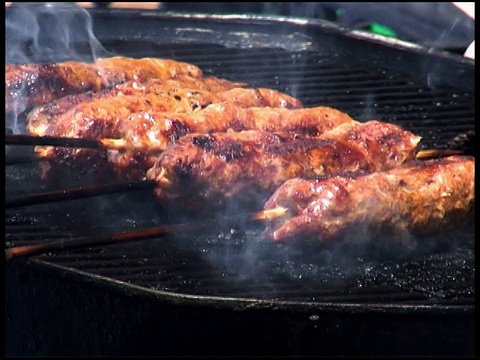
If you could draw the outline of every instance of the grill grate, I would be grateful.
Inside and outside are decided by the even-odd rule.
[[[402,258],[373,259],[357,249],[346,255],[343,249],[322,249],[308,259],[298,250],[276,245],[258,243],[254,238],[260,229],[212,229],[212,233],[186,238],[164,238],[100,248],[78,250],[39,256],[41,260],[58,265],[68,270],[94,274],[151,289],[187,294],[285,300],[420,304],[474,304],[474,225],[470,224],[457,232],[449,234],[448,245]],[[362,121],[374,118],[398,124],[425,138],[422,146],[442,148],[455,135],[474,129],[474,94],[449,87],[432,86],[406,75],[338,55],[323,55],[316,51],[289,51],[281,49],[239,49],[201,44],[162,46],[148,43],[123,41],[103,44],[110,52],[135,57],[166,57],[193,63],[203,68],[206,74],[248,83],[251,87],[271,87],[298,97],[307,106],[325,105],[337,108]],[[172,221],[164,211],[137,194],[121,194],[16,209],[6,211],[6,246],[23,245],[65,237],[109,233],[164,224]],[[44,190],[34,163],[6,167],[7,195],[13,197]]]

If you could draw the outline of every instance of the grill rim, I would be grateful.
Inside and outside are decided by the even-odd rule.
[[[282,300],[267,300],[237,297],[194,295],[158,290],[144,287],[116,279],[68,267],[41,259],[40,256],[35,256],[24,262],[26,266],[35,265],[35,270],[40,270],[48,272],[57,277],[68,278],[105,288],[131,296],[147,297],[153,298],[160,303],[166,303],[178,305],[209,307],[236,311],[253,310],[262,310],[267,308],[298,313],[307,313],[311,311],[319,312],[332,312],[340,314],[367,314],[386,313],[406,316],[415,315],[456,315],[473,316],[475,312],[475,305],[430,304],[425,305],[411,304],[364,303],[352,302],[304,301]]]
[[[201,27],[232,26],[240,26],[244,32],[254,34],[256,29],[268,35],[275,34],[275,29],[287,29],[307,37],[311,43],[309,48],[315,50],[322,50],[322,44],[318,41],[320,36],[326,36],[335,38],[339,37],[354,44],[367,45],[373,49],[380,48],[381,53],[386,52],[387,47],[392,52],[398,55],[413,58],[435,59],[443,64],[429,64],[428,68],[441,68],[442,75],[442,81],[448,79],[448,84],[454,84],[474,93],[475,89],[475,64],[475,60],[454,53],[380,35],[347,28],[326,20],[320,19],[290,18],[272,15],[222,15],[162,12],[157,10],[121,9],[88,9],[89,14],[93,17],[105,18],[122,22],[128,17],[139,18],[146,20],[173,22],[179,21],[184,22],[193,22],[196,31]],[[422,70],[410,65],[402,68],[409,74],[412,70],[418,74],[414,77],[421,78]],[[106,41],[125,38],[126,37],[119,34],[113,35],[106,30]],[[226,39],[216,39],[211,35],[210,40],[219,45],[224,45]],[[156,37],[148,34],[137,34],[132,36],[141,37],[143,40]],[[462,69],[454,74],[448,64],[455,64]],[[390,61],[395,62],[395,56]],[[363,52],[368,56],[368,51]]]

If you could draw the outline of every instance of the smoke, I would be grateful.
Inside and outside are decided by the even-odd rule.
[[[75,5],[75,3],[30,3],[14,3],[9,10],[6,19],[6,63],[57,62],[72,60],[77,61],[93,61],[96,57],[105,52],[105,50],[93,33],[92,20],[88,11]]]
[[[5,64],[51,63],[67,61],[77,61],[92,62],[98,57],[107,56],[108,52],[103,47],[94,35],[92,19],[88,11],[72,3],[14,3],[7,9],[6,18],[6,33]],[[26,107],[20,95],[17,100],[11,113],[7,114],[6,132],[24,133],[24,120]],[[15,89],[20,94],[25,93],[26,89]]]

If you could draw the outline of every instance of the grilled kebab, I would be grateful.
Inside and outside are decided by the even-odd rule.
[[[200,111],[187,113],[175,113],[155,112],[141,113],[131,116],[126,123],[128,128],[124,129],[125,139],[130,145],[139,150],[157,149],[163,151],[172,142],[189,133],[237,131],[250,130],[257,130],[301,133],[316,136],[332,129],[343,123],[356,123],[356,121],[347,114],[333,108],[322,106],[310,108],[292,109],[267,107],[254,107],[244,108],[229,101],[210,105]]]
[[[186,135],[170,146],[159,156],[153,167],[146,172],[147,179],[155,180],[158,185],[155,190],[156,194],[162,201],[180,209],[191,210],[222,209],[234,206],[254,208],[264,202],[283,181],[296,177],[312,178],[318,175],[333,174],[342,171],[358,172],[363,171],[372,172],[395,167],[414,157],[421,138],[392,124],[373,120],[365,123],[353,122],[345,123],[319,136],[310,136],[291,133],[279,133],[260,131],[248,131],[205,134],[199,133]],[[115,171],[127,170],[121,166],[115,166]]]
[[[213,103],[230,101],[241,107],[265,106],[285,108],[299,108],[303,105],[294,98],[278,91],[264,88],[234,88],[229,90],[215,93],[203,90],[187,89],[176,89],[155,94],[116,96],[78,104],[63,114],[46,128],[37,130],[32,127],[32,134],[41,133],[52,136],[80,137],[93,138],[106,137],[121,138],[123,134],[121,129],[128,128],[129,116],[138,113],[148,117],[150,112],[170,112],[181,113],[198,111]]]
[[[216,93],[246,86],[246,84],[237,82],[231,82],[227,80],[214,77],[206,77],[198,78],[184,75],[166,79],[151,79],[144,81],[140,81],[134,80],[123,83],[98,91],[91,91],[65,96],[46,104],[37,106],[28,113],[26,121],[28,133],[38,136],[43,136],[47,127],[55,122],[58,117],[76,105],[101,99],[112,98],[116,96],[129,95],[135,95],[139,96],[149,94],[156,94],[181,89],[202,90]]]
[[[42,64],[5,64],[5,87],[5,113],[13,112],[18,113],[33,106],[45,104],[66,95],[80,93],[92,90],[97,91],[101,89],[131,80],[144,80],[154,78],[162,79],[185,75],[198,78],[203,76],[202,70],[195,65],[168,59],[146,58],[138,59],[122,57],[114,57],[110,58],[99,58],[93,63],[70,61],[62,63]]]
[[[284,241],[298,237],[326,242],[341,238],[354,230],[354,234],[359,240],[363,237],[374,238],[376,234],[411,235],[425,236],[461,222],[473,211],[475,198],[474,179],[475,157],[465,156],[453,156],[438,159],[409,161],[391,169],[362,176],[334,176],[327,179],[319,180],[292,178],[279,187],[265,204],[264,209],[286,207],[295,215],[270,231],[270,237],[275,241]]]
[[[58,168],[67,165],[84,172],[82,169],[91,169],[92,157],[97,156],[95,171],[101,168],[103,174],[110,171],[105,168],[113,166],[117,168],[117,172],[125,175],[129,180],[137,180],[144,177],[145,173],[153,164],[160,152],[166,149],[169,144],[174,142],[188,133],[201,133],[250,130],[257,130],[304,133],[317,136],[344,123],[356,123],[353,119],[345,113],[335,109],[327,107],[292,109],[264,107],[257,107],[245,108],[230,102],[211,104],[204,109],[188,113],[174,113],[156,112],[138,113],[117,123],[115,136],[124,139],[131,149],[126,151],[110,150],[107,155],[99,159],[98,150],[57,148],[38,148],[42,157],[59,160],[61,164],[45,164],[41,167],[44,179],[53,178],[48,174],[58,172]],[[73,134],[63,134],[69,137],[78,137],[80,128],[79,124],[66,121],[65,126],[78,131]],[[99,138],[114,135],[106,132],[90,133],[85,131],[83,137],[95,137]],[[98,126],[93,126],[93,130],[99,130]],[[106,161],[106,156],[110,157],[110,162]]]
[[[264,88],[234,88],[226,91],[215,93],[199,90],[180,89],[141,96],[127,95],[101,99],[76,105],[65,113],[61,115],[45,129],[40,122],[38,130],[31,128],[32,133],[72,138],[89,138],[96,139],[107,138],[124,139],[128,130],[132,133],[137,130],[132,131],[140,122],[133,121],[130,115],[140,113],[140,121],[144,132],[155,123],[155,118],[149,115],[153,112],[172,113],[173,118],[180,113],[196,113],[210,104],[219,102],[230,101],[240,107],[263,106],[285,108],[296,108],[302,106],[301,102],[290,96],[275,90]],[[36,151],[39,156],[52,159],[63,159],[65,156],[81,160],[87,156],[96,156],[90,151],[83,149],[67,150],[67,154],[63,149],[37,147]],[[221,114],[217,110],[216,115],[223,119],[225,115]],[[201,120],[197,117],[194,121]],[[172,128],[167,131],[172,132]]]

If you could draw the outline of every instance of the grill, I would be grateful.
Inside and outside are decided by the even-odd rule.
[[[430,355],[473,354],[473,327],[475,291],[474,219],[462,228],[419,244],[415,252],[406,255],[393,251],[381,256],[367,245],[308,250],[256,241],[263,226],[219,221],[205,231],[182,233],[135,242],[49,253],[7,264],[7,353],[68,355],[251,354],[330,355]],[[325,22],[238,16],[196,16],[122,10],[91,10],[95,35],[109,53],[135,57],[164,57],[192,63],[203,69],[205,74],[247,83],[252,87],[270,87],[297,97],[307,106],[327,105],[342,110],[361,122],[374,118],[395,123],[423,137],[423,148],[447,148],[452,137],[474,129],[474,62],[460,57],[340,28]],[[150,191],[140,190],[6,209],[6,247],[32,244],[56,239],[105,235],[179,222],[178,218],[151,200]],[[53,190],[40,182],[35,162],[6,166],[6,200]]]

